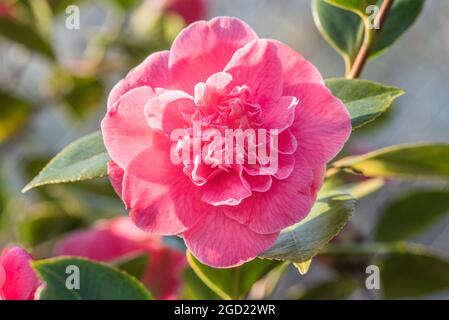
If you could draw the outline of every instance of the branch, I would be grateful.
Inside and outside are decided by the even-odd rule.
[[[346,78],[351,79],[355,79],[359,77],[364,67],[369,56],[369,54],[374,38],[375,34],[371,28],[373,28],[370,25],[368,26],[364,18],[365,28],[365,33],[363,43],[349,72],[347,73]],[[377,16],[375,20],[375,25],[378,26],[377,33],[381,30],[393,4],[393,0],[384,0]]]

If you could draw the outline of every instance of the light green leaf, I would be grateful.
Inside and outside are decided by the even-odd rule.
[[[449,290],[449,259],[441,255],[427,249],[419,248],[410,248],[408,249],[391,255],[379,263],[381,279],[381,285],[385,299],[408,298],[419,297],[440,292],[444,290]]]
[[[378,0],[325,0],[326,2],[330,4],[341,8],[347,10],[351,11],[358,14],[359,16],[364,17],[366,16],[366,8],[371,5],[374,5],[378,3]]]
[[[100,132],[95,132],[76,141],[70,144],[54,157],[31,182],[26,185],[22,191],[25,192],[35,187],[50,184],[73,182],[102,177],[107,175],[107,163],[110,159],[107,153],[103,143],[102,137]]]
[[[183,281],[182,282],[181,299],[192,300],[217,300],[222,299],[203,282],[195,273],[192,268],[187,268],[183,273],[182,277]]]
[[[344,158],[334,163],[333,168],[361,174],[370,177],[418,178],[430,178],[449,179],[449,144],[409,144],[405,145],[398,145],[377,150],[363,155]]]
[[[30,103],[26,101],[10,95],[0,89],[0,143],[4,142],[14,134],[18,132],[24,125],[29,118],[32,110],[32,107]]]
[[[55,56],[50,44],[44,39],[30,26],[23,24],[15,19],[11,19],[7,17],[0,17],[0,36],[6,37],[10,40],[18,43],[23,45],[32,51],[35,51],[52,60],[55,60]]]
[[[140,282],[133,277],[124,272],[103,263],[95,262],[83,258],[69,257],[60,257],[50,259],[33,261],[32,265],[40,277],[45,281],[46,285],[40,295],[40,300],[147,300],[151,299],[151,295]],[[66,285],[67,278],[74,272],[67,272],[69,266],[75,266],[79,268],[79,289],[68,289]]]
[[[417,234],[424,231],[449,213],[449,191],[427,190],[416,190],[407,193],[394,200],[384,211],[377,225],[376,235],[377,241],[389,241],[404,240]]]
[[[307,261],[314,257],[328,242],[340,232],[349,219],[354,208],[355,200],[348,195],[342,194],[337,194],[326,196],[318,199],[308,216],[300,222],[283,230],[273,247],[258,256],[263,258],[287,261],[298,263],[302,263]]]
[[[223,299],[242,299],[246,297],[253,285],[271,270],[279,264],[275,262],[267,260],[256,259],[241,266],[233,268],[223,269],[216,269],[202,264],[189,252],[187,252],[187,259],[190,265],[200,279],[213,291]]]
[[[396,99],[405,93],[402,89],[373,82],[364,80],[352,80],[340,78],[326,80],[326,86],[332,91],[333,95],[339,98],[347,107],[351,117],[353,129],[356,129],[374,120],[385,112],[392,104]]]
[[[112,262],[112,264],[118,268],[137,278],[137,279],[141,279],[149,264],[149,255],[146,253],[133,253],[135,254],[126,255]]]

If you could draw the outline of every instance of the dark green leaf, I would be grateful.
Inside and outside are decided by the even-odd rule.
[[[69,257],[60,257],[50,259],[34,261],[32,265],[46,284],[40,296],[40,300],[147,300],[151,299],[151,295],[140,282],[133,277],[124,272],[103,263],[95,262],[83,258]],[[68,289],[66,285],[67,278],[74,272],[67,272],[69,266],[79,267],[80,285],[79,289]],[[69,278],[68,282],[71,283]]]
[[[407,178],[430,178],[449,179],[449,144],[410,144],[408,145],[398,145],[381,149],[359,156],[354,156],[345,158],[338,161],[332,165],[337,169],[346,170],[362,174],[369,177],[384,177]]]
[[[187,268],[183,274],[182,289],[182,293],[181,295],[182,299],[191,300],[218,300],[221,298],[216,294],[208,287],[207,287],[191,268]]]
[[[44,39],[30,26],[23,24],[17,20],[4,17],[0,17],[0,35],[23,45],[32,51],[35,51],[43,55],[52,60],[54,60],[55,56],[50,44]]]
[[[187,254],[187,259],[190,265],[200,279],[212,290],[218,295],[224,299],[243,299],[248,294],[255,282],[259,280],[278,264],[273,261],[257,259],[235,268],[221,269],[217,269],[201,264],[189,251]]]
[[[44,204],[44,206],[40,206],[40,212],[37,216],[33,216],[22,223],[21,227],[21,231],[24,242],[31,246],[35,246],[61,235],[67,232],[84,226],[84,221],[81,217],[71,216],[63,213],[63,210],[58,206],[52,205],[49,203]],[[62,211],[55,212],[58,208]]]
[[[137,279],[141,279],[149,264],[149,255],[146,253],[138,253],[124,256],[113,262],[113,265],[120,269],[137,278]]]
[[[283,230],[273,247],[259,255],[262,258],[281,260],[299,263],[306,262],[312,258],[334,237],[340,232],[349,219],[353,211],[355,202],[353,198],[347,195],[340,194],[330,195],[318,199],[308,216],[300,222]]]
[[[385,209],[377,225],[376,239],[380,241],[389,241],[404,240],[425,230],[443,217],[449,213],[449,191],[425,190],[417,190],[405,194],[395,200]]]
[[[341,100],[347,107],[351,117],[353,129],[356,129],[374,120],[387,110],[392,104],[394,100],[405,93],[402,89],[373,82],[364,80],[351,80],[340,78],[336,79],[330,79],[326,80],[326,84],[333,94]]]
[[[79,181],[102,177],[107,175],[107,163],[110,159],[103,144],[102,136],[99,131],[79,139],[70,144],[54,157],[30,183],[25,186],[22,192],[25,192],[35,187],[50,184],[63,183]]]
[[[352,278],[340,278],[340,279],[324,282],[318,284],[308,289],[301,295],[300,299],[305,300],[343,300],[348,298],[356,291],[359,286],[358,281]]]
[[[32,109],[31,104],[23,100],[16,97],[10,95],[0,90],[0,144],[6,140],[21,129],[28,119],[31,113]]]
[[[386,299],[405,298],[412,298],[437,293],[443,290],[449,290],[449,262],[448,258],[424,249],[409,249],[406,251],[394,254],[379,263],[380,273],[383,292]]]

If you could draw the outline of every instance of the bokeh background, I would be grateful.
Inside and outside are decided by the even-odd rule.
[[[8,31],[0,31],[0,247],[9,243],[20,243],[32,249],[35,256],[47,256],[53,240],[66,231],[87,226],[96,220],[126,213],[105,179],[65,186],[48,186],[21,195],[21,189],[54,154],[75,139],[98,129],[100,120],[105,112],[105,101],[110,88],[132,67],[153,51],[167,49],[183,23],[176,15],[168,14],[163,24],[157,19],[158,11],[149,5],[143,9],[140,1],[101,0],[89,1],[48,1],[49,7],[29,3],[38,1],[17,1],[18,8],[9,18],[19,20],[30,25],[50,43],[57,58],[51,59],[1,35]],[[355,133],[345,152],[362,153],[399,143],[449,141],[449,1],[428,0],[421,15],[413,27],[384,55],[370,62],[363,73],[363,78],[404,88],[407,92],[381,120]],[[317,66],[325,78],[340,77],[344,74],[343,61],[319,34],[312,17],[310,0],[207,0],[205,18],[221,15],[237,16],[254,28],[260,37],[275,38],[288,44]],[[272,298],[298,298],[323,284],[331,285],[324,290],[313,292],[312,298],[328,298],[377,299],[381,293],[351,286],[335,268],[316,260],[306,276],[300,276],[294,268],[287,270]],[[347,232],[369,241],[379,216],[392,201],[407,190],[426,187],[422,182],[401,182],[391,181],[374,195],[359,202]],[[424,244],[449,255],[449,214],[411,241]],[[80,12],[80,30],[67,30],[65,8],[71,4],[79,5]],[[15,2],[0,0],[0,15],[8,16],[4,8]],[[430,295],[424,298],[449,298],[449,290]],[[350,271],[350,275],[363,275],[365,270],[360,265]],[[19,30],[7,37],[32,37],[25,32]],[[442,183],[431,187],[443,190],[448,188],[448,184]],[[41,217],[51,217],[37,224],[32,222]],[[5,108],[12,103],[15,108]]]

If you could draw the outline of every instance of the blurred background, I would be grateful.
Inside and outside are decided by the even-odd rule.
[[[176,35],[189,20],[204,19],[220,15],[238,16],[253,27],[260,37],[277,39],[291,46],[318,67],[325,78],[344,76],[344,64],[335,51],[324,41],[314,24],[309,0],[206,0],[206,8],[196,10],[196,15],[183,15],[183,11],[159,0],[105,0],[83,1],[54,0],[16,1],[0,0],[0,247],[9,243],[20,243],[30,249],[37,258],[47,256],[55,239],[69,230],[86,227],[96,220],[126,213],[121,202],[115,195],[106,179],[67,185],[47,186],[21,195],[20,189],[61,149],[76,138],[97,130],[106,109],[106,99],[111,87],[133,67],[152,52],[168,48]],[[449,142],[449,1],[428,0],[421,15],[413,27],[385,54],[369,63],[361,78],[405,88],[407,92],[382,119],[356,132],[347,147],[346,153],[362,153],[399,143],[436,141]],[[286,272],[271,298],[335,298],[376,299],[382,297],[381,291],[365,290],[359,281],[365,276],[366,262],[356,263],[339,258],[323,258],[313,262],[308,274],[301,277],[293,267]],[[431,187],[420,182],[404,182],[390,181],[374,195],[358,202],[352,221],[339,238],[368,242],[373,238],[378,218],[398,199],[411,190],[422,190]],[[445,214],[412,240],[449,255],[449,215]],[[79,28],[67,28],[67,19],[79,8]],[[449,289],[438,292],[422,296],[426,298],[449,298]],[[448,190],[448,183],[431,184],[432,190]],[[449,284],[449,268],[445,278]]]

